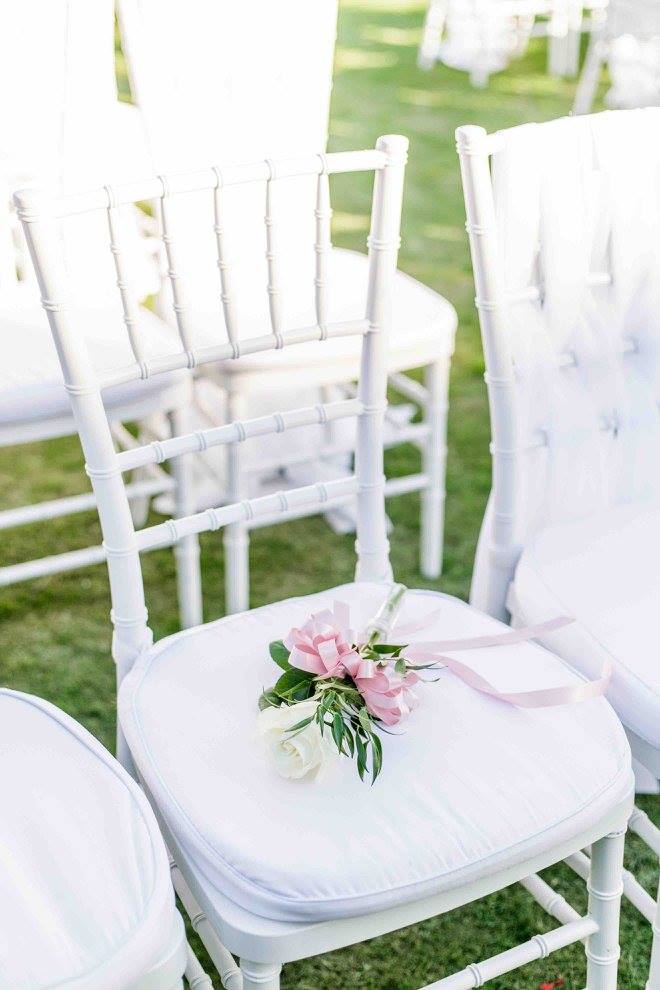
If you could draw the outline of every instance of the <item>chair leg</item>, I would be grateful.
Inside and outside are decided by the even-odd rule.
[[[577,87],[573,108],[573,114],[578,115],[588,114],[592,109],[598,84],[601,68],[607,58],[607,44],[596,34],[592,34],[589,45],[583,69]]]
[[[225,554],[225,613],[232,614],[249,609],[249,531],[243,523],[234,523],[224,528],[223,543]],[[245,479],[243,478],[241,448],[240,442],[227,445],[227,493],[229,502],[238,502],[245,495]],[[227,422],[234,422],[241,419],[241,404],[237,396],[227,393]]]
[[[213,984],[211,979],[205,972],[199,961],[193,952],[189,944],[187,944],[187,960],[185,974],[186,983],[191,990],[213,990]]]
[[[646,990],[660,990],[660,883],[659,881],[655,917],[652,927],[653,933],[649,978],[646,986]]]
[[[473,87],[477,89],[484,89],[488,87],[490,77],[490,73],[482,69],[476,69],[471,72],[469,76],[470,82]]]
[[[188,628],[201,624],[203,617],[199,543],[197,535],[190,535],[183,538],[175,544],[174,551],[176,566],[180,621],[182,628]],[[177,457],[172,459],[172,471],[176,482],[175,495],[175,511],[178,518],[195,513],[195,497],[192,466],[188,457]],[[169,418],[173,435],[180,435],[188,432],[188,417],[187,410],[180,408],[170,412]]]
[[[243,990],[279,990],[280,986],[280,974],[282,968],[280,964],[270,964],[256,963],[240,958],[240,965],[241,971],[243,978]]]
[[[446,13],[446,0],[430,0],[425,19],[422,41],[419,49],[417,62],[420,69],[432,69],[438,58]]]
[[[449,360],[445,359],[426,366],[424,374],[427,393],[425,420],[429,433],[424,445],[422,469],[428,480],[428,485],[421,493],[420,566],[422,575],[429,580],[439,579],[442,569],[445,493],[446,449],[446,428],[448,396]]]
[[[598,931],[589,938],[586,945],[587,965],[587,990],[616,990],[619,953],[619,917],[622,892],[623,855],[626,829],[621,829],[597,841],[592,847],[591,869],[588,883],[589,895],[589,914],[599,925]]]

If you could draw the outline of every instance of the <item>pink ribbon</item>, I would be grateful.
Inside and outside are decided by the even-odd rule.
[[[596,680],[558,687],[519,692],[502,692],[478,673],[446,653],[490,647],[513,645],[534,639],[545,633],[554,631],[574,622],[572,618],[561,616],[536,625],[509,630],[505,633],[449,640],[412,643],[402,651],[402,656],[413,663],[432,664],[442,664],[471,688],[495,698],[522,708],[536,708],[572,704],[600,696],[605,692],[611,679],[612,665],[608,660],[603,665],[600,676]],[[427,627],[439,612],[435,611],[418,622],[402,625],[392,631],[390,638],[397,639],[402,635]]]

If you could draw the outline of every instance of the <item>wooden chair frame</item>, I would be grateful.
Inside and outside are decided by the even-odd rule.
[[[518,443],[514,368],[509,346],[508,313],[510,298],[501,268],[495,202],[490,171],[490,157],[501,145],[502,138],[496,133],[489,135],[483,127],[465,125],[456,131],[465,199],[467,222],[476,290],[476,300],[484,348],[492,434],[492,494],[493,524],[488,549],[487,566],[490,579],[486,596],[473,603],[491,615],[507,620],[507,595],[522,549],[515,537],[517,518],[517,459],[522,453]],[[654,935],[648,990],[660,990],[660,886],[656,903],[631,873],[625,873],[623,893],[652,925]],[[634,808],[628,827],[660,858],[660,831],[640,808]],[[634,757],[656,777],[660,777],[660,755],[626,728]],[[588,877],[589,861],[585,853],[577,853],[566,860],[581,877]],[[538,886],[538,878],[531,878],[528,888],[544,907],[551,892]],[[606,284],[607,274],[598,272],[591,276],[595,284]]]
[[[317,512],[349,496],[358,498],[357,580],[385,582],[391,578],[384,508],[383,425],[386,402],[386,354],[390,290],[396,267],[407,140],[397,135],[380,138],[376,150],[333,154],[204,171],[152,180],[52,201],[35,192],[18,193],[16,199],[60,357],[100,514],[110,575],[115,635],[113,649],[119,683],[150,640],[138,554],[148,548],[173,544],[189,547],[201,532],[256,519],[278,518],[291,512]],[[374,171],[375,179],[369,249],[370,268],[366,319],[285,330],[278,326],[271,309],[271,328],[266,334],[197,348],[187,334],[185,290],[178,277],[175,243],[168,242],[170,270],[179,321],[181,351],[113,370],[100,381],[93,372],[82,340],[78,339],[66,302],[67,284],[56,239],[56,218],[75,212],[113,208],[112,204],[160,197],[166,213],[169,197],[192,188],[216,193],[231,182],[267,182],[274,172],[279,175],[317,175],[320,183],[336,172]],[[161,818],[161,825],[174,857],[172,880],[226,987],[236,990],[277,990],[282,963],[334,949],[421,921],[502,888],[593,843],[589,911],[585,917],[573,916],[558,928],[429,985],[425,990],[467,990],[572,943],[587,940],[588,990],[616,990],[618,950],[618,925],[624,833],[630,803],[627,799],[582,834],[525,862],[433,897],[360,917],[313,923],[279,923],[255,916],[199,884],[187,857]],[[270,349],[311,341],[347,334],[362,336],[361,374],[356,398],[229,424],[117,453],[100,396],[100,386]],[[186,455],[214,444],[237,444],[250,436],[270,434],[315,422],[320,424],[345,416],[358,416],[356,476],[222,506],[135,532],[121,475],[125,470]],[[190,986],[211,985],[192,959],[187,974]],[[117,749],[124,764],[131,766],[130,753],[120,732]],[[230,954],[240,955],[240,970]]]

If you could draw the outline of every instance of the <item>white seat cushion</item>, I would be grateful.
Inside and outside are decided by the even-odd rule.
[[[383,736],[384,770],[374,786],[359,781],[353,762],[337,757],[319,782],[282,780],[263,756],[257,736],[257,700],[263,688],[276,680],[278,670],[268,656],[268,643],[337,599],[350,603],[352,625],[359,628],[372,617],[389,589],[365,582],[274,604],[169,637],[144,653],[122,686],[119,703],[121,722],[139,770],[175,839],[210,885],[253,914],[284,921],[317,920],[363,914],[430,895],[554,847],[600,821],[603,813],[625,798],[631,787],[630,754],[623,731],[607,701],[599,699],[564,708],[520,710],[472,690],[445,670],[438,682],[420,687],[421,705],[401,727],[402,734]],[[537,645],[523,644],[514,647],[470,652],[469,663],[503,689],[523,689],[572,682],[576,676],[566,665]],[[417,639],[432,639],[497,632],[506,627],[455,599],[430,592],[407,592],[401,618],[405,622],[440,608],[440,615]]]
[[[60,366],[46,316],[31,288],[4,296],[0,305],[0,332],[4,341],[3,357],[0,363],[0,426],[38,421],[71,416],[70,402],[65,390]],[[121,314],[116,305],[94,306],[88,304],[76,308],[76,321],[86,334],[94,366],[101,371],[128,365],[133,360]],[[104,400],[109,411],[115,412],[153,396],[181,379],[181,375],[161,375],[149,380],[134,382],[104,390]],[[172,329],[147,309],[142,308],[138,332],[148,355],[180,349]]]
[[[660,508],[652,505],[628,504],[580,520],[548,528],[540,532],[524,550],[516,572],[512,606],[522,623],[535,622],[560,612],[574,616],[577,621],[547,638],[548,645],[587,676],[594,677],[606,658],[613,663],[614,671],[608,696],[623,723],[652,746],[660,749],[660,664],[658,660],[658,620],[660,601],[660,572],[657,549],[660,544]]]
[[[2,782],[2,811],[0,815],[0,986],[12,990],[40,990],[64,985],[87,990],[112,990],[131,985],[162,956],[172,932],[175,915],[166,851],[148,803],[137,785],[97,741],[75,722],[45,701],[0,689],[0,778]]]
[[[452,305],[439,294],[402,272],[397,272],[392,298],[393,316],[388,351],[389,369],[393,371],[409,369],[449,355],[453,352],[457,315]],[[295,373],[299,384],[302,369],[309,384],[335,383],[358,377],[362,338],[357,335],[330,339],[320,344],[316,342],[253,354],[224,364],[224,369],[228,374]],[[365,313],[369,258],[363,253],[334,248],[329,257],[327,281],[329,289],[329,322],[362,319]],[[247,288],[236,293],[242,304],[239,310],[239,337],[245,337],[267,333],[270,328],[263,264],[260,269],[244,275]],[[311,275],[292,278],[290,287],[284,286],[282,294],[285,329],[315,325],[313,282]],[[208,345],[224,338],[223,320],[219,313],[217,288],[213,281],[214,294],[206,306],[195,305],[195,295],[191,292],[190,322],[197,342]],[[208,292],[202,293],[197,298],[208,298]]]

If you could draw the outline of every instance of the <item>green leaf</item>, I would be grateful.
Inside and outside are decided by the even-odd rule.
[[[367,754],[365,745],[359,733],[357,733],[355,738],[357,749],[357,767],[359,776],[362,781],[364,780],[364,775],[367,769]]]
[[[289,662],[290,652],[284,645],[283,641],[279,640],[280,641],[274,641],[269,644],[269,649],[270,655],[274,662],[281,668],[286,671],[291,669]]]
[[[343,753],[344,726],[344,722],[340,714],[336,712],[333,717],[332,726],[332,735],[335,743],[340,753]]]
[[[395,662],[394,669],[397,675],[404,677],[406,673],[407,669],[407,665],[405,660],[400,658]]]
[[[322,714],[330,712],[336,702],[336,696],[334,692],[327,690],[325,690],[322,695],[319,709]]]
[[[352,758],[354,758],[355,750],[355,745],[352,731],[350,725],[345,723],[344,726],[345,736],[345,740],[347,747],[348,751],[348,755]]]
[[[360,709],[358,718],[361,726],[366,732],[370,732],[372,727],[372,722],[371,717],[366,707]]]
[[[377,653],[382,654],[398,654],[404,647],[404,645],[396,645],[376,643],[377,644],[372,644],[371,648]]]
[[[262,711],[269,707],[280,707],[282,700],[273,689],[268,689],[263,691],[258,701],[259,710]]]
[[[289,728],[287,732],[289,736],[303,730],[305,728],[313,721],[315,716],[313,715],[302,720]]]
[[[381,741],[377,734],[373,733],[371,737],[372,753],[372,786],[376,780],[382,769],[382,746]]]
[[[296,668],[291,668],[282,674],[276,683],[273,690],[282,698],[288,701],[300,701],[308,699],[314,692],[314,675]]]

